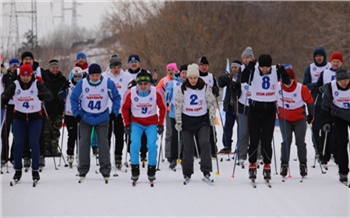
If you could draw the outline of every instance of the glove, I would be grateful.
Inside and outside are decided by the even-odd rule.
[[[113,120],[117,119],[116,118],[116,115],[112,112],[110,115],[110,119]]]
[[[318,88],[319,94],[323,94],[325,90],[325,86],[321,86]]]
[[[160,136],[164,131],[164,126],[160,125],[157,126],[157,131]]]
[[[43,83],[43,81],[42,77],[38,76],[36,76],[35,79],[42,83]]]
[[[63,85],[61,89],[61,90],[65,90],[65,89],[69,88],[70,84],[68,80],[63,84]]]
[[[325,123],[323,126],[322,130],[326,133],[329,133],[331,129],[331,125],[329,123]]]
[[[210,117],[210,124],[211,126],[215,126],[216,122],[216,117]]]
[[[125,134],[128,135],[131,133],[131,129],[130,125],[126,126],[125,125],[124,130]]]
[[[277,73],[281,75],[285,73],[287,73],[283,65],[279,64],[277,64],[276,67]]]
[[[215,97],[218,97],[219,95],[219,91],[220,91],[218,87],[217,86],[213,86],[215,87],[212,87],[212,92]]]
[[[80,123],[79,122],[81,121],[81,117],[82,116],[78,115],[75,117],[76,122]]]
[[[248,67],[250,70],[255,68],[256,63],[256,59],[253,60],[248,63],[247,69]]]
[[[179,133],[182,129],[182,124],[180,123],[177,123],[175,124],[175,128]]]
[[[307,114],[306,120],[308,124],[312,124],[314,120],[314,118],[310,113],[308,116]]]

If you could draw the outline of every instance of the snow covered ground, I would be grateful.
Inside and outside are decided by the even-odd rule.
[[[58,170],[54,170],[53,158],[46,158],[46,166],[41,174],[41,179],[36,188],[32,188],[31,173],[24,173],[19,184],[11,188],[9,184],[14,173],[12,165],[8,172],[1,176],[1,213],[3,217],[49,217],[53,216],[64,217],[122,217],[126,216],[143,217],[163,217],[167,216],[180,217],[248,217],[350,217],[350,190],[338,181],[337,166],[331,161],[329,165],[329,169],[326,174],[322,174],[318,164],[315,169],[311,167],[314,162],[314,151],[312,147],[310,129],[308,129],[307,138],[309,176],[301,184],[299,175],[298,162],[293,160],[297,157],[296,146],[292,146],[290,167],[292,178],[282,183],[280,176],[275,174],[275,163],[272,164],[272,188],[268,188],[263,182],[262,167],[258,168],[257,189],[252,188],[248,179],[248,169],[236,168],[235,177],[231,178],[234,160],[228,161],[225,155],[223,162],[219,162],[220,176],[214,175],[217,171],[215,158],[213,161],[213,172],[214,184],[210,185],[201,181],[202,175],[199,169],[199,160],[195,160],[195,173],[187,186],[183,185],[181,166],[177,166],[177,172],[169,170],[167,161],[160,163],[161,171],[157,173],[155,187],[151,188],[148,182],[145,168],[141,168],[141,174],[139,182],[136,187],[132,187],[130,177],[130,170],[126,173],[118,172],[119,177],[111,177],[109,184],[105,184],[101,175],[94,173],[98,168],[93,157],[91,161],[91,169],[86,179],[82,184],[78,184],[76,165],[73,169],[65,168],[62,163]],[[277,170],[279,173],[281,135],[279,127],[275,127],[274,138],[277,156]],[[221,138],[223,129],[218,124],[217,129],[219,138],[218,147],[222,148]],[[65,155],[66,135],[63,150]],[[234,135],[234,144],[236,141],[236,135]]]

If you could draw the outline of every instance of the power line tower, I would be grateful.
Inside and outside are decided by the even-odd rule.
[[[37,24],[37,5],[36,0],[32,0],[31,3],[31,10],[29,11],[17,11],[16,15],[17,14],[30,14],[31,20],[31,30],[30,34],[31,42],[30,41],[31,45],[32,52],[38,44]]]
[[[9,32],[7,38],[6,50],[7,50],[9,56],[14,57],[16,56],[16,52],[18,48],[19,37],[18,18],[16,8],[16,4],[15,0],[11,0],[10,5],[10,14],[6,15],[9,17],[9,21],[8,26],[9,24]]]
[[[60,1],[61,5],[61,15],[51,17],[53,18],[51,19],[57,18],[61,18],[61,22],[64,23],[65,21],[65,11],[67,11],[71,10],[72,12],[72,21],[71,19],[72,25],[70,26],[75,29],[76,27],[79,15],[77,13],[77,9],[80,4],[81,6],[81,3],[77,3],[77,1],[75,0],[72,1],[72,7],[65,7],[65,1],[63,0]],[[51,0],[51,14],[53,10],[53,4],[58,1]],[[54,21],[53,22],[54,24]]]

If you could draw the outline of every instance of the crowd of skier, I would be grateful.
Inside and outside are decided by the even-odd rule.
[[[71,169],[76,160],[80,183],[84,180],[90,169],[91,151],[95,157],[101,174],[107,184],[111,173],[113,163],[117,170],[123,171],[123,157],[125,167],[131,166],[131,180],[135,186],[140,174],[140,166],[147,166],[147,176],[152,186],[155,179],[163,148],[162,144],[163,134],[165,138],[164,154],[169,163],[169,168],[175,171],[178,164],[181,164],[185,185],[189,182],[194,171],[194,157],[200,158],[200,169],[203,174],[203,181],[214,183],[210,175],[213,171],[212,160],[216,159],[216,173],[219,174],[218,154],[233,155],[235,160],[232,177],[234,176],[236,165],[243,168],[248,160],[248,176],[254,187],[259,165],[263,164],[263,177],[268,185],[271,178],[271,167],[274,145],[273,136],[277,116],[282,136],[280,163],[280,175],[284,178],[289,174],[290,151],[294,133],[299,163],[300,175],[302,179],[308,174],[307,152],[305,139],[308,125],[312,131],[312,138],[315,155],[323,173],[331,159],[338,165],[339,181],[348,185],[349,162],[348,152],[350,117],[350,73],[342,67],[344,60],[341,52],[332,52],[328,63],[325,48],[317,45],[313,53],[313,62],[306,68],[302,84],[298,82],[291,65],[283,64],[272,65],[272,57],[268,54],[262,54],[256,59],[251,47],[247,47],[241,54],[241,60],[233,60],[226,71],[216,79],[209,71],[209,60],[204,56],[200,57],[197,63],[183,64],[178,70],[177,63],[167,63],[165,76],[158,81],[158,75],[142,68],[140,57],[136,54],[130,54],[127,61],[128,67],[123,70],[121,57],[114,55],[110,58],[108,67],[104,72],[98,63],[87,63],[87,55],[83,52],[77,52],[75,63],[67,78],[59,71],[59,61],[54,59],[49,61],[47,70],[41,68],[31,52],[27,51],[21,55],[21,60],[14,58],[10,60],[8,70],[2,64],[1,81],[1,115],[2,121],[1,142],[1,168],[8,167],[11,162],[15,170],[12,184],[21,180],[23,167],[26,171],[31,167],[34,185],[41,179],[39,174],[45,166],[45,157],[62,157]],[[223,101],[222,108],[225,118],[224,123],[220,113],[223,132],[222,137],[223,149],[217,150],[216,113],[220,108],[218,98],[221,94]],[[63,137],[60,145],[60,137],[65,128],[68,132],[66,156],[62,150]],[[237,121],[237,135],[232,131]],[[13,135],[12,146],[9,140],[11,131]],[[237,143],[232,145],[234,135]]]

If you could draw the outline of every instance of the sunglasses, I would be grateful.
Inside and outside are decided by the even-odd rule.
[[[74,78],[82,78],[82,76],[80,75],[74,75]]]

